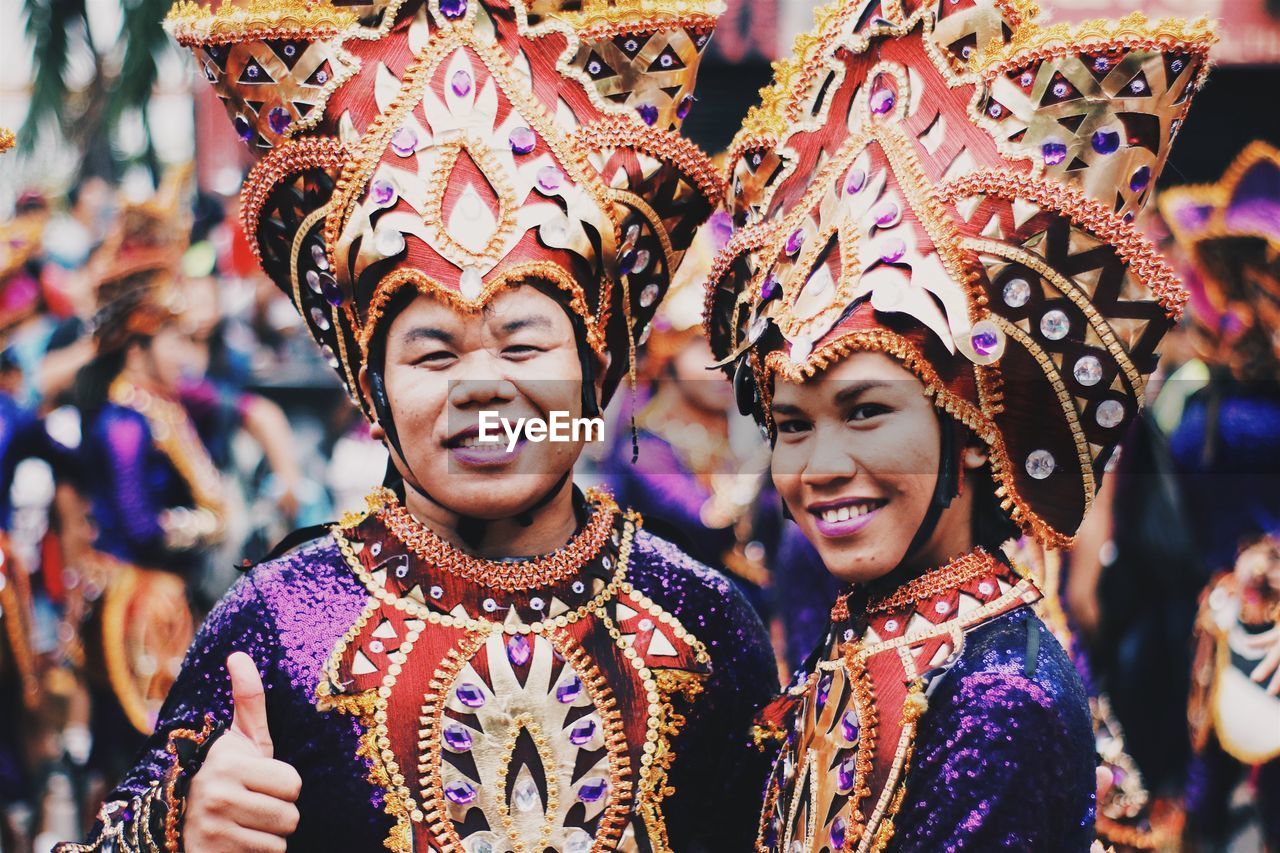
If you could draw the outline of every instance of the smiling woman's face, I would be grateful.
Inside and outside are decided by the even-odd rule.
[[[387,329],[384,375],[388,401],[410,472],[400,472],[455,513],[486,519],[508,518],[524,511],[549,491],[572,467],[582,449],[582,442],[520,441],[509,454],[505,433],[499,443],[477,445],[481,411],[494,411],[514,424],[519,417],[549,419],[552,411],[567,411],[573,418],[581,415],[581,367],[572,323],[560,304],[534,287],[523,285],[496,294],[483,311],[467,315],[430,296],[419,295],[396,315]],[[361,375],[361,384],[369,394],[367,376]]]
[[[888,356],[874,351],[850,354],[828,370],[801,384],[778,379],[774,388],[773,414],[778,434],[772,461],[773,480],[804,534],[816,546],[829,571],[843,581],[865,583],[885,575],[901,563],[928,510],[934,492],[940,460],[940,422],[920,380]],[[931,538],[913,558],[938,563],[971,547],[968,501],[956,501],[942,514]]]

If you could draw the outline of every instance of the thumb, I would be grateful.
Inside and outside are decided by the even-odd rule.
[[[243,652],[234,652],[227,658],[226,667],[231,683],[233,714],[231,728],[255,744],[265,757],[273,758],[273,746],[268,725],[263,684],[253,659]]]

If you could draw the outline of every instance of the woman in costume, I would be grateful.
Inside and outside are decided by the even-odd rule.
[[[712,346],[774,439],[773,474],[780,493],[832,572],[851,585],[833,610],[827,637],[798,681],[760,718],[759,735],[780,743],[756,839],[759,850],[1087,850],[1093,840],[1095,791],[1094,742],[1084,690],[1069,658],[1030,607],[1040,596],[1033,582],[1003,559],[999,547],[1019,529],[1047,545],[1068,546],[1093,496],[1095,479],[1138,407],[1161,334],[1174,322],[1184,299],[1171,271],[1128,221],[1144,204],[1204,70],[1211,38],[1202,25],[1094,22],[1075,31],[1041,28],[1027,4],[940,2],[908,7],[897,3],[838,4],[825,9],[733,144],[728,198],[738,229],[711,276],[707,320]]]
[[[95,562],[110,579],[86,625],[89,677],[99,679],[93,687],[94,768],[113,781],[127,770],[143,740],[153,730],[160,707],[195,631],[187,596],[188,575],[199,550],[219,540],[223,521],[220,478],[177,396],[186,343],[179,325],[175,278],[185,239],[178,192],[182,175],[171,175],[153,200],[123,207],[113,231],[90,262],[98,277],[94,338],[97,355],[76,377],[76,399],[82,422],[80,461],[97,531]]]
[[[268,273],[289,295],[391,452],[390,487],[371,496],[368,512],[299,536],[237,583],[202,627],[145,754],[105,806],[89,850],[120,844],[178,849],[315,849],[429,851],[742,850],[749,842],[751,801],[766,772],[738,747],[752,715],[776,683],[767,637],[749,606],[727,580],[646,531],[604,492],[577,493],[571,471],[583,442],[532,442],[489,449],[479,438],[479,410],[544,417],[553,409],[592,417],[631,367],[635,348],[695,231],[722,191],[704,154],[674,132],[691,105],[695,70],[715,19],[698,4],[644,4],[583,10],[499,0],[433,0],[345,7],[288,2],[212,12],[188,3],[171,12],[170,27],[214,83],[241,134],[262,157],[243,190],[245,225]]]
[[[1217,184],[1172,189],[1161,197],[1161,210],[1172,234],[1192,265],[1204,294],[1199,314],[1209,369],[1209,382],[1186,401],[1182,421],[1169,440],[1189,518],[1193,518],[1200,562],[1209,579],[1195,624],[1196,647],[1191,669],[1190,719],[1193,759],[1187,791],[1188,841],[1208,845],[1227,843],[1232,794],[1253,767],[1259,813],[1269,849],[1280,849],[1280,678],[1275,674],[1280,657],[1280,491],[1280,348],[1275,333],[1280,317],[1280,151],[1259,141],[1244,150]]]

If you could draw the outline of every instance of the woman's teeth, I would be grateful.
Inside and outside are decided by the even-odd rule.
[[[868,502],[851,505],[847,505],[822,511],[821,517],[824,522],[833,523],[849,520],[867,514],[877,508],[879,504],[875,502]]]
[[[503,441],[491,439],[487,441],[482,441],[478,435],[464,438],[454,445],[456,448],[505,452],[506,449]]]

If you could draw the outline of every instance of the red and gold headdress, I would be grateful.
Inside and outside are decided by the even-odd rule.
[[[1280,150],[1258,140],[1247,147],[1236,159],[1216,184],[1175,187],[1160,194],[1159,209],[1172,235],[1195,268],[1212,311],[1223,312],[1234,307],[1244,307],[1247,321],[1273,327],[1272,317],[1280,317]],[[1266,317],[1254,309],[1270,305],[1275,313]]]
[[[325,0],[261,0],[211,13],[187,1],[173,7],[167,25],[180,43],[192,48],[241,136],[262,157],[244,185],[243,214],[246,231],[269,275],[287,292],[351,392],[385,308],[404,286],[444,298],[463,310],[478,310],[501,287],[530,280],[550,285],[585,325],[587,342],[597,354],[613,354],[605,392],[615,387],[697,227],[718,201],[723,189],[706,156],[675,132],[691,106],[697,68],[718,12],[717,0],[574,0],[394,0],[336,7]]]
[[[1035,22],[1039,11],[1023,0],[866,0],[836,3],[820,13],[816,31],[800,38],[795,58],[782,66],[730,151],[728,204],[738,230],[717,261],[708,290],[705,321],[718,359],[737,360],[739,381],[753,380],[767,425],[773,377],[807,378],[853,350],[879,350],[895,356],[922,379],[938,405],[989,443],[998,495],[1024,529],[1050,545],[1068,543],[1093,498],[1097,473],[1142,402],[1146,378],[1156,365],[1156,344],[1180,312],[1184,297],[1171,271],[1130,222],[1148,199],[1193,95],[1204,78],[1212,36],[1205,22],[1125,20],[1045,28]]]
[[[97,278],[94,336],[100,353],[118,350],[136,336],[151,336],[175,317],[179,298],[175,277],[189,240],[190,217],[184,214],[184,192],[192,170],[187,166],[169,172],[153,197],[143,202],[130,203],[123,206],[110,233],[89,262]]]

